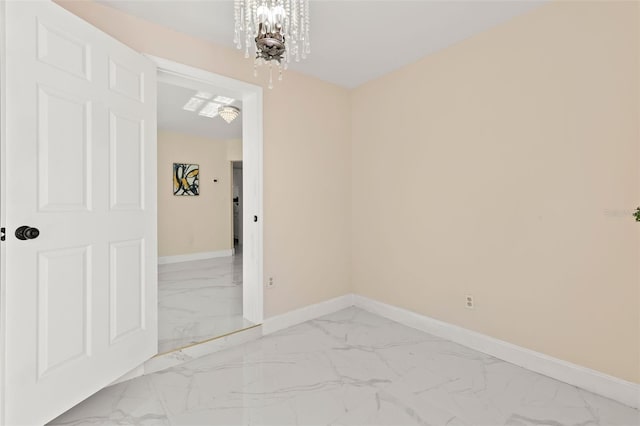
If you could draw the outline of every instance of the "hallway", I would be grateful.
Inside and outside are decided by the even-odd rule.
[[[158,347],[159,353],[163,353],[245,328],[253,324],[242,317],[242,252],[233,256],[169,264],[159,265],[158,288],[158,331],[159,339]]]

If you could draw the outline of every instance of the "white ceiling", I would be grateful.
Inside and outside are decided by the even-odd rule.
[[[228,124],[219,116],[211,118],[200,116],[197,112],[185,111],[183,107],[197,92],[192,89],[159,82],[158,87],[158,129],[169,130],[176,132],[195,135],[214,140],[242,139],[242,112],[232,123]],[[241,102],[237,100],[230,105],[238,106],[242,111]],[[217,96],[222,93],[212,93]]]
[[[468,1],[446,0],[435,1],[423,0],[404,1],[396,0],[311,0],[311,56],[302,62],[292,64],[291,68],[301,72],[345,87],[352,88],[378,77],[528,11],[548,0],[510,0],[490,1],[476,0]],[[102,3],[147,20],[233,48],[233,0],[97,0]]]

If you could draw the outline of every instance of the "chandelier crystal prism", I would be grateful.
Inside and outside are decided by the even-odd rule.
[[[279,74],[279,80],[282,80],[282,68],[287,69],[291,60],[299,61],[306,58],[310,53],[309,21],[309,0],[235,0],[234,8],[235,22],[234,42],[238,49],[245,49],[245,59],[250,57],[251,45],[255,51],[254,73],[257,77],[257,67],[268,63],[270,69],[269,88],[273,88],[273,68],[277,67]]]

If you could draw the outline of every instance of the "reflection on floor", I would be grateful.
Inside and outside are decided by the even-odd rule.
[[[158,316],[159,320],[159,354],[254,325],[242,318],[242,253],[231,257],[227,257],[162,265],[159,266],[158,300],[159,304]]]
[[[331,315],[296,326],[243,345],[201,358],[174,368],[132,380],[103,390],[55,420],[52,425],[271,425],[609,425],[640,425],[639,412],[632,408],[462,346],[404,326],[355,308],[350,308]]]

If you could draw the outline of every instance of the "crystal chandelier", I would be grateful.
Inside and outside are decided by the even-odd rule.
[[[277,66],[279,74],[279,80],[282,80],[282,68],[286,69],[292,58],[297,62],[305,58],[310,52],[309,25],[309,0],[235,0],[235,32],[234,41],[238,49],[245,48],[245,57],[249,58],[250,45],[255,46],[254,76],[257,75],[257,67],[267,63],[270,69],[269,88],[273,88],[273,67]]]

